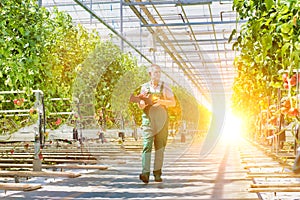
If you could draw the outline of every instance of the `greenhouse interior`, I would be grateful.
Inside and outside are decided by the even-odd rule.
[[[89,0],[1,0],[0,5],[1,18],[0,73],[0,197],[6,199],[206,199],[222,200],[229,199],[247,200],[254,199],[271,200],[279,199],[284,200],[299,199],[300,193],[300,96],[299,92],[300,18],[300,2],[296,0]]]

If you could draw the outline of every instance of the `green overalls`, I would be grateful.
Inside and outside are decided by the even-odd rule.
[[[166,108],[163,106],[156,107],[152,106],[147,108],[145,108],[142,117],[143,140],[142,163],[142,174],[149,176],[150,172],[151,158],[152,147],[154,142],[155,154],[154,163],[154,167],[153,172],[155,177],[161,177],[161,171],[163,164],[164,153],[165,147],[167,143],[168,131],[168,117]],[[163,99],[163,82],[162,82],[159,93],[152,93],[151,92],[152,96],[158,96],[156,97]],[[160,124],[159,127],[154,128],[155,124]],[[149,87],[148,91],[150,91],[150,83]]]

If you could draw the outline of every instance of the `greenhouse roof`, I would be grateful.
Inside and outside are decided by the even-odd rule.
[[[149,63],[156,63],[160,65],[165,73],[165,78],[172,83],[181,85],[191,92],[202,102],[210,102],[212,95],[225,94],[226,98],[230,98],[232,91],[232,85],[236,72],[233,66],[233,61],[238,52],[232,51],[232,45],[236,39],[234,36],[229,44],[228,40],[234,28],[239,32],[243,21],[236,21],[237,15],[232,9],[232,4],[233,0],[125,0],[121,1],[113,0],[39,0],[40,4],[50,10],[56,6],[60,10],[66,11],[72,16],[74,23],[79,23],[90,29],[97,29],[103,39],[110,39],[119,46],[125,52],[131,52],[138,60],[139,64],[149,65]]]

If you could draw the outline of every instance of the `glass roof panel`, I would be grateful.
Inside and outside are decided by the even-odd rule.
[[[224,92],[229,99],[232,92],[232,83],[235,76],[235,71],[233,67],[233,61],[238,52],[232,51],[232,45],[236,38],[229,44],[228,41],[233,29],[240,30],[242,22],[236,22],[236,13],[232,11],[232,0],[124,0],[122,1],[112,0],[42,0],[42,5],[51,11],[55,5],[59,10],[63,10],[69,13],[73,19],[74,23],[79,23],[90,29],[97,29],[103,39],[110,39],[113,34],[112,40],[123,49],[124,52],[129,52],[139,60],[139,64],[144,64],[149,65],[149,61],[158,63],[170,77],[164,77],[167,81],[181,85],[186,88],[202,101],[210,101],[210,97],[215,93]],[[121,40],[125,38],[127,42]],[[124,38],[118,37],[119,34]]]

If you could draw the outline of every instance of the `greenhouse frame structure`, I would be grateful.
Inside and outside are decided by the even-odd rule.
[[[232,49],[233,42],[236,41],[235,35],[231,36],[233,29],[239,32],[244,21],[237,21],[237,16],[236,12],[232,10],[232,0],[151,0],[147,1],[141,0],[124,0],[120,1],[114,0],[107,1],[99,0],[39,0],[39,5],[45,7],[51,11],[55,7],[68,13],[72,18],[75,24],[81,24],[90,29],[96,29],[99,33],[102,39],[111,40],[120,47],[123,52],[129,52],[138,59],[139,65],[148,65],[151,63],[156,63],[160,65],[164,72],[164,79],[172,84],[181,85],[194,95],[201,103],[208,106],[212,104],[212,96],[223,96],[228,102],[232,93],[232,85],[236,72],[233,66],[233,62],[238,53]]]

